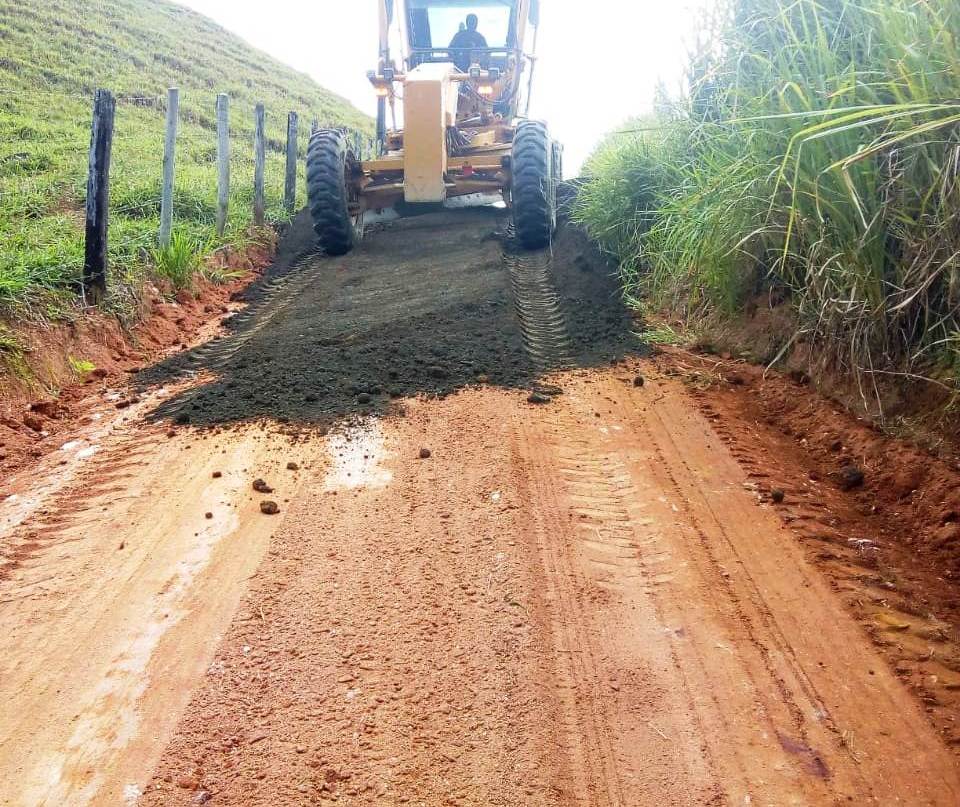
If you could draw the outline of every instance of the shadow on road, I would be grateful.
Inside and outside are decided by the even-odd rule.
[[[391,412],[397,400],[418,395],[444,396],[479,382],[526,390],[536,384],[538,372],[527,353],[503,254],[504,212],[489,208],[445,212],[397,221],[368,236],[354,253],[337,260],[303,253],[312,243],[308,218],[301,216],[286,237],[277,264],[266,277],[247,292],[250,311],[239,317],[229,336],[145,370],[137,380],[144,387],[207,371],[212,379],[164,403],[152,416],[202,427],[266,419],[305,425],[326,425],[351,415]],[[577,229],[562,227],[554,247],[552,274],[570,337],[570,354],[576,367],[605,365],[641,348],[631,331],[631,320],[621,301],[614,267],[604,260]]]

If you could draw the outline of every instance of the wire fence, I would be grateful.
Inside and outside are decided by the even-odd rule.
[[[212,240],[242,239],[250,224],[263,225],[287,220],[305,200],[305,157],[311,132],[330,124],[300,112],[229,103],[229,96],[222,93],[208,111],[210,92],[184,95],[173,118],[168,114],[174,89],[163,95],[31,90],[32,98],[42,97],[50,113],[42,120],[7,117],[11,135],[0,147],[0,193],[5,196],[0,223],[7,245],[0,269],[19,268],[36,273],[49,263],[56,263],[63,278],[82,276],[85,299],[94,303],[105,296],[110,261],[126,266],[145,257],[169,238],[169,227],[161,233],[165,220]],[[364,160],[376,153],[368,132],[338,126],[346,131],[355,155]],[[103,104],[110,104],[109,131],[102,132],[109,142],[101,161],[94,160],[98,115],[102,118]],[[1,88],[0,111],[17,113],[19,91]],[[226,99],[227,115],[218,116],[219,99]],[[90,193],[103,185],[99,205]],[[93,131],[88,130],[90,105],[94,108]],[[170,162],[169,182],[164,182],[164,162]],[[257,127],[258,109],[262,111],[262,123]]]

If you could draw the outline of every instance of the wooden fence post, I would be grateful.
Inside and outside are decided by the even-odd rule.
[[[286,170],[284,203],[288,214],[293,215],[296,207],[298,148],[298,114],[292,110],[288,116],[286,155]]]
[[[216,112],[218,143],[217,155],[218,169],[218,201],[216,227],[217,235],[222,236],[225,231],[228,212],[230,188],[230,161],[229,112],[229,95],[219,93],[216,104]]]
[[[163,162],[163,176],[161,206],[161,215],[159,241],[161,249],[165,249],[169,246],[172,232],[173,210],[173,191],[174,187],[176,143],[179,114],[179,90],[171,87],[168,91],[168,97],[166,121],[166,132]]]
[[[254,172],[254,225],[259,226],[265,225],[265,195],[264,184],[265,162],[265,106],[261,103],[256,105],[255,111],[254,156],[255,161]]]
[[[95,94],[89,156],[89,168],[86,201],[85,257],[82,284],[85,300],[91,304],[97,304],[105,297],[107,289],[109,198],[109,178],[115,115],[115,101],[109,90],[97,89]]]

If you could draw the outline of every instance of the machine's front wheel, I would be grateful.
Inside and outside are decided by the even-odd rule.
[[[518,125],[514,139],[512,163],[513,174],[512,185],[512,195],[514,222],[516,237],[521,246],[528,249],[539,249],[548,246],[556,226],[556,180],[554,166],[554,148],[545,122],[525,120]]]
[[[312,134],[307,156],[307,182],[309,202],[314,228],[324,251],[331,256],[343,255],[351,251],[355,242],[355,231],[349,208],[349,195],[347,185],[348,148],[346,135],[338,130],[322,129]]]

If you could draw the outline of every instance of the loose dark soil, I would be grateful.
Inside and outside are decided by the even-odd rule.
[[[246,297],[253,307],[264,306],[271,294],[280,295],[276,279],[289,275],[286,282],[306,284],[273,317],[268,326],[251,334],[258,317],[247,318],[233,338],[245,340],[243,347],[225,362],[209,363],[203,351],[183,354],[142,374],[141,384],[153,384],[190,371],[210,371],[214,379],[161,407],[156,416],[196,427],[264,419],[302,425],[329,425],[348,415],[399,411],[397,400],[417,395],[444,396],[470,385],[487,383],[530,391],[537,377],[526,353],[502,252],[506,214],[491,207],[429,214],[395,222],[367,235],[358,249],[346,257],[333,259],[311,253],[313,238],[308,217],[300,216],[281,245],[278,262],[262,282],[250,288]],[[631,317],[621,302],[615,267],[606,262],[576,229],[564,225],[556,237],[553,274],[571,337],[575,364],[585,367],[613,362],[640,347],[631,333]]]

